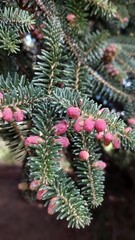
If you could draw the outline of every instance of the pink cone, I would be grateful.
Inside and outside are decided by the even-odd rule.
[[[105,120],[101,119],[97,119],[95,123],[95,128],[98,132],[102,132],[106,129],[106,125],[107,125]]]
[[[99,140],[103,139],[104,133],[102,132],[100,132],[96,134],[96,139]]]
[[[70,144],[69,139],[66,137],[60,136],[62,137],[60,137],[54,141],[60,143],[63,147],[67,148]]]
[[[2,115],[3,113],[3,119],[8,122],[10,122],[13,118],[13,114],[12,110],[8,107],[6,107],[3,111]]]
[[[29,146],[33,144],[38,144],[40,142],[44,142],[44,141],[41,137],[37,136],[30,136],[26,138],[25,141],[25,146]]]
[[[65,133],[67,131],[68,123],[67,122],[63,120],[64,121],[62,121],[55,125],[54,126],[53,128],[56,130],[56,135],[60,135]]]
[[[83,131],[84,125],[84,119],[82,117],[78,117],[74,124],[74,130],[75,132],[79,132]]]
[[[106,163],[102,161],[98,161],[93,164],[94,167],[98,167],[103,170],[106,168]]]
[[[80,116],[81,110],[77,107],[72,106],[67,109],[67,114],[70,118],[74,119],[79,117]]]
[[[37,200],[42,200],[43,195],[47,192],[47,189],[40,189],[42,190],[38,190],[36,197]]]
[[[90,117],[86,119],[84,123],[84,129],[86,132],[90,132],[94,129],[95,123],[95,121]]]
[[[18,122],[20,122],[24,120],[24,114],[22,110],[18,108],[16,112],[14,112],[14,119]]]
[[[128,119],[128,124],[131,125],[135,125],[135,118],[132,118]]]
[[[55,208],[57,207],[57,203],[56,202],[58,199],[58,197],[56,196],[52,198],[49,203],[47,211],[49,215],[53,215],[54,213]]]
[[[113,147],[116,149],[120,149],[120,142],[118,138],[116,136],[113,140]]]
[[[110,143],[112,141],[113,137],[113,135],[109,132],[107,132],[104,137],[105,141],[106,141]]]
[[[40,184],[40,181],[38,180],[33,180],[30,184],[29,189],[32,191],[34,191],[38,189]]]
[[[79,156],[80,160],[84,161],[88,159],[89,157],[89,153],[87,151],[83,150],[81,152],[80,150]]]
[[[75,20],[76,16],[73,14],[71,13],[67,15],[66,18],[68,22],[73,22]]]

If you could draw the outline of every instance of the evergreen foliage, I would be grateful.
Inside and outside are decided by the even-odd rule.
[[[104,182],[105,176],[101,159],[103,152],[105,156],[106,145],[110,146],[113,155],[114,151],[119,153],[119,148],[123,151],[135,151],[135,46],[135,41],[133,29],[135,24],[135,12],[133,8],[135,1],[113,0],[69,0],[65,1],[59,0],[24,0],[2,2],[0,13],[0,46],[2,54],[0,82],[0,136],[6,143],[15,159],[23,162],[23,181],[29,185],[38,180],[38,186],[34,192],[34,201],[38,200],[36,194],[44,190],[40,200],[48,207],[48,214],[58,213],[57,219],[66,218],[69,227],[83,228],[91,223],[92,215],[91,210],[102,204],[104,195]],[[25,39],[28,33],[35,36],[36,40],[32,46],[26,47]],[[84,124],[88,117],[95,125],[90,131],[86,131]],[[67,110],[71,107],[80,111],[79,115],[75,118],[70,116]],[[89,154],[87,159],[80,159],[79,153],[83,150]],[[106,133],[112,133],[113,139],[107,142],[105,138]],[[124,117],[118,115],[117,105],[124,111]],[[102,124],[96,128],[96,124],[99,119],[106,127],[102,130]],[[32,190],[28,187],[25,191],[30,199]],[[105,99],[108,101],[108,108],[102,108]],[[116,109],[112,111],[109,103],[113,103]],[[75,124],[79,124],[80,130],[76,131]],[[63,133],[57,135],[58,126]],[[67,147],[60,140],[69,142]],[[104,134],[100,140],[98,138],[101,133]],[[26,66],[28,61],[32,62]],[[127,129],[129,123],[131,128]],[[28,75],[31,70],[32,74]],[[19,114],[23,117],[23,121]]]

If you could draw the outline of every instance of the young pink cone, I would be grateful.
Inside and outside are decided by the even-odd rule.
[[[132,118],[128,119],[128,124],[131,125],[135,125],[135,118]]]
[[[13,114],[12,110],[8,107],[6,107],[3,111],[2,115],[3,113],[3,119],[8,122],[10,122],[13,118]]]
[[[79,132],[83,131],[84,125],[84,119],[82,117],[78,117],[74,124],[74,130],[75,132]]]
[[[18,122],[20,122],[24,120],[24,114],[22,110],[18,108],[17,109],[14,113],[14,119]]]
[[[60,136],[62,137],[60,137],[54,141],[60,143],[63,147],[67,148],[70,144],[69,139],[66,137]]]
[[[80,160],[84,161],[88,160],[89,156],[89,153],[87,151],[83,150],[81,152],[80,150],[79,156]]]
[[[95,121],[90,117],[86,119],[84,123],[84,129],[86,132],[90,132],[94,129],[95,123]]]
[[[67,15],[66,18],[68,22],[73,22],[75,20],[76,16],[73,14],[71,13]]]
[[[113,142],[113,147],[116,149],[120,149],[120,142],[118,138],[116,137],[114,137]]]
[[[18,189],[22,191],[24,191],[28,189],[28,184],[26,182],[22,182],[18,184]]]
[[[107,141],[109,143],[112,141],[113,137],[113,135],[109,132],[107,132],[104,137],[105,141]]]
[[[104,135],[104,133],[102,132],[100,132],[96,134],[96,139],[99,140],[103,139]]]
[[[38,136],[30,136],[26,138],[25,141],[25,146],[29,146],[35,144],[37,145],[38,143],[43,142],[45,141],[40,137]]]
[[[53,128],[56,130],[56,135],[60,135],[65,133],[67,131],[68,123],[66,121],[62,120],[62,121],[55,125],[54,126]]]
[[[70,118],[75,119],[79,117],[81,113],[81,110],[77,107],[72,106],[67,109],[67,114]]]
[[[105,120],[101,119],[97,119],[95,123],[95,128],[98,132],[102,132],[106,129],[106,125],[107,125]]]
[[[31,191],[35,191],[39,188],[40,184],[40,181],[38,180],[34,180],[30,183],[29,188]]]
[[[57,203],[56,202],[58,199],[58,197],[56,196],[52,198],[49,203],[47,211],[49,215],[53,215],[54,213],[55,208],[57,207]]]
[[[93,164],[94,167],[98,167],[103,170],[106,168],[106,163],[102,161],[98,161]]]
[[[37,200],[42,200],[43,195],[47,192],[47,189],[42,189],[38,190],[36,197]]]

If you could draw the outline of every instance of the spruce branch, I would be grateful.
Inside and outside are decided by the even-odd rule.
[[[32,14],[31,16],[29,13],[19,9],[20,8],[8,7],[4,7],[4,10],[3,7],[0,11],[0,48],[2,48],[5,50],[6,50],[11,53],[16,53],[20,50],[19,45],[21,43],[20,38],[20,33],[29,31],[32,27],[33,24],[35,24],[35,21]]]
[[[135,61],[132,57],[131,58],[127,52],[122,50],[119,55],[116,56],[116,61],[122,66],[125,71],[125,68],[127,72],[131,72],[134,76],[135,74],[134,65]]]
[[[83,197],[80,193],[79,189],[77,189],[73,181],[71,178],[66,176],[60,171],[56,177],[45,189],[47,189],[42,199],[46,201],[52,197],[57,197],[57,199],[55,202],[55,206],[53,210],[54,213],[58,213],[57,219],[61,219],[65,218],[68,222],[68,227],[77,228],[83,228],[91,223],[91,215],[89,212],[88,208],[87,203],[83,198]],[[40,188],[40,189],[44,189],[44,186]]]
[[[87,23],[88,11],[85,11],[88,9],[87,4],[82,1],[77,2],[74,0],[69,0],[65,2],[65,9],[63,11],[64,12],[63,15],[65,16],[65,20],[67,15],[71,13],[75,16],[73,23],[69,23],[73,29],[74,34],[77,35],[81,36],[82,35],[87,31]],[[61,11],[60,7],[59,5],[58,12],[60,12]],[[62,19],[61,20],[62,22]]]
[[[99,147],[95,140],[94,136],[89,135],[91,134],[82,133],[80,134],[72,134],[73,148],[74,159],[73,164],[76,168],[76,172],[77,176],[79,186],[80,185],[82,193],[84,197],[87,201],[88,205],[92,207],[96,207],[100,205],[101,204],[103,200],[104,188],[104,175],[103,171],[98,168],[94,167],[94,163],[99,160],[100,156],[101,155],[97,152],[99,151]],[[89,159],[85,162],[81,162],[79,158],[78,159],[79,153],[82,149],[87,149],[87,150],[90,154]]]
[[[88,59],[90,65],[91,62],[93,64],[97,62],[102,58],[104,50],[104,45],[109,36],[109,32],[105,31],[97,31],[92,34],[87,34],[85,39],[80,43],[80,47],[83,51],[85,55],[85,58]]]
[[[35,19],[34,21],[32,14],[31,16],[28,12],[18,9],[20,8],[6,7],[3,9],[5,10],[1,9],[0,12],[0,26],[2,27],[6,26],[9,27],[13,27],[11,28],[23,31],[27,31],[31,28],[34,23],[35,25]]]
[[[35,68],[35,76],[33,80],[34,85],[36,86],[40,86],[44,87],[44,91],[50,95],[53,89],[55,85],[56,86],[58,82],[61,82],[61,76],[62,70],[64,67],[64,63],[66,58],[67,57],[62,55],[63,41],[63,35],[61,31],[61,28],[60,23],[57,18],[53,17],[50,21],[49,19],[47,24],[46,22],[46,27],[44,31],[44,36],[45,34],[44,41],[45,39],[46,50],[42,50],[42,54],[43,55],[39,56],[39,61],[40,60]]]
[[[36,146],[37,147],[33,146],[33,150],[35,150],[35,155],[28,158],[28,165],[30,169],[30,180],[35,178],[36,179],[41,179],[39,180],[43,182],[41,183],[47,184],[51,182],[54,178],[56,176],[57,172],[60,168],[59,160],[60,156],[59,152],[61,151],[61,146],[56,143],[55,144],[55,139],[53,127],[55,116],[54,112],[50,110],[49,111],[50,106],[45,100],[45,102],[41,102],[40,105],[35,105],[36,109],[38,109],[37,113],[33,116],[33,122],[35,127],[32,132],[37,135],[42,137],[43,141],[40,145]]]
[[[92,97],[93,86],[91,77],[90,76],[86,70],[83,66],[81,62],[77,62],[77,60],[74,64],[74,62],[69,63],[64,70],[64,72],[65,76],[63,80],[64,86],[72,89],[80,91],[81,93],[85,95],[86,94],[90,97]]]
[[[130,102],[134,100],[134,97],[127,94],[110,83],[99,74],[95,69],[91,68],[87,62],[87,60],[83,50],[79,47],[76,41],[72,39],[72,28],[64,22],[61,26],[58,16],[58,12],[56,11],[57,12],[52,11],[53,17],[55,16],[57,18],[58,28],[58,33],[62,32],[61,33],[61,35],[68,47],[72,58],[72,54],[78,62],[82,63],[90,75],[90,76],[92,80],[92,84],[94,84],[99,92],[107,93],[106,89],[108,89],[108,97],[113,99],[114,100],[119,99],[117,100],[123,103],[123,102],[128,101]],[[52,62],[52,68],[50,72],[49,79],[50,84],[49,87],[49,91],[51,94],[51,87],[53,90],[53,86],[56,84],[57,80],[53,77],[55,76],[54,72],[56,68],[56,66],[53,60],[51,60]],[[48,80],[43,76],[46,75],[42,73],[43,71],[47,71],[48,73],[48,69],[45,68],[46,64],[45,62],[45,66],[39,68],[37,65],[36,74],[37,76],[41,71],[40,77],[41,75],[41,84],[44,84],[42,79],[43,77],[45,82],[46,80],[47,86],[48,88]],[[44,56],[39,57],[41,60],[38,64],[43,60],[44,62],[45,57],[50,61],[49,57],[45,51],[41,51]],[[49,35],[51,35],[49,31],[47,31],[47,35],[50,39],[51,36]],[[48,4],[52,4],[54,10],[54,6],[52,1],[51,2],[50,0]],[[35,77],[35,83],[38,82],[37,77]],[[109,95],[109,89],[113,94]],[[53,23],[53,18],[51,20]],[[47,3],[45,4],[48,6]],[[68,36],[67,34],[68,31]]]
[[[5,72],[6,78],[0,74],[0,136],[9,148],[11,153],[15,155],[15,160],[23,160],[24,176],[27,187],[26,192],[42,203],[48,206],[48,214],[58,213],[57,219],[67,219],[69,227],[83,228],[91,223],[91,209],[100,205],[103,201],[104,187],[104,170],[106,163],[100,160],[102,151],[104,152],[108,143],[112,153],[120,151],[117,149],[135,151],[135,130],[134,126],[135,118],[134,95],[135,85],[134,74],[135,56],[134,37],[129,37],[131,32],[127,33],[128,37],[122,37],[123,29],[130,24],[127,30],[131,31],[130,26],[134,26],[134,11],[130,11],[135,1],[128,1],[129,5],[125,4],[122,9],[123,0],[118,1],[100,0],[69,0],[65,1],[41,0],[31,0],[24,3],[4,2],[0,11],[0,44],[1,52],[15,53],[19,51],[20,39],[20,33],[29,31],[37,48],[31,51],[36,62],[36,52],[42,48],[36,64],[34,78],[29,80],[24,76]],[[103,108],[92,100],[97,98],[96,93],[102,98],[120,102],[125,110],[124,120],[132,124],[131,128],[115,113]],[[110,75],[106,68],[107,64],[118,67],[121,72],[121,76],[114,77]],[[128,74],[132,74],[131,89],[123,89],[123,80]],[[36,34],[36,30],[42,31],[43,37],[41,43]],[[107,48],[112,49],[108,51],[111,56],[107,62],[105,56]],[[34,182],[38,183],[35,189],[31,187]],[[63,166],[64,161],[68,164],[69,169]],[[17,4],[26,10],[19,10]],[[36,21],[33,32],[31,27]],[[16,70],[20,72],[17,63]],[[112,33],[118,36],[111,37]],[[108,28],[109,32],[102,30]],[[110,54],[113,48],[114,54]]]
[[[44,91],[39,87],[35,88],[33,84],[28,82],[25,76],[22,75],[20,78],[19,75],[15,73],[14,77],[11,77],[10,74],[8,74],[6,79],[2,76],[4,75],[0,75],[0,88],[4,95],[4,98],[2,104],[3,109],[4,107],[9,106],[15,108],[16,106],[19,107],[23,107],[25,110],[25,107],[28,111],[28,106],[30,110],[34,102],[38,102],[43,96],[44,95]]]
[[[88,100],[87,97],[83,97],[79,92],[74,92],[73,90],[71,95],[71,90],[67,88],[63,89],[60,89],[56,88],[56,89],[50,97],[50,98],[52,101],[52,103],[51,104],[56,107],[57,111],[62,107],[64,113],[64,108],[65,110],[70,106],[74,105],[79,107],[80,101],[83,102],[81,108],[84,113],[83,112],[83,116],[91,116],[95,119],[102,118],[107,122],[107,130],[115,135],[115,134],[121,138],[123,139],[122,144],[125,149],[129,147],[130,148],[133,150],[135,149],[135,141],[133,136],[134,134],[134,129],[133,132],[132,138],[128,137],[131,136],[130,133],[131,132],[125,133],[125,129],[126,125],[121,119],[120,120],[116,113],[111,113],[109,110],[105,109],[101,114],[100,111],[99,112],[101,106],[99,106],[92,100]],[[124,141],[125,138],[125,143]]]
[[[54,1],[40,0],[35,0],[36,4],[39,8],[42,13],[43,13],[44,17],[52,17],[53,16],[53,12],[55,12],[55,6],[53,2]]]
[[[62,212],[56,217],[62,219],[65,217],[69,222],[68,227],[74,227],[78,228],[82,227],[83,228],[87,225],[89,225],[91,220],[91,216],[87,207],[87,203],[84,201],[82,196],[76,188],[74,184],[71,185],[71,179],[59,176],[58,176],[55,181],[54,184],[54,188],[56,192],[56,194],[60,200],[58,201],[60,201],[56,209],[56,213],[58,211]]]
[[[20,40],[18,36],[18,33],[11,28],[3,27],[4,28],[0,29],[0,48],[1,48],[11,53],[16,53],[20,50],[19,45],[21,41]]]
[[[42,198],[44,200],[46,200],[52,196],[58,196],[57,206],[54,212],[60,212],[57,218],[60,219],[66,218],[69,222],[69,226],[78,228],[83,227],[90,224],[90,216],[87,204],[83,198],[80,194],[79,190],[75,187],[74,182],[63,173],[61,173],[59,161],[61,148],[55,141],[54,130],[52,130],[53,125],[54,121],[54,113],[50,107],[50,102],[44,102],[38,106],[38,111],[34,117],[33,122],[36,126],[32,132],[36,134],[40,134],[43,140],[44,141],[36,146],[31,146],[32,151],[32,155],[28,157],[28,161],[26,167],[28,167],[30,172],[29,179],[31,181],[35,179],[40,181],[40,184],[47,187],[47,194],[44,194]],[[43,189],[41,185],[41,189]]]
[[[96,15],[98,18],[98,16],[105,17],[108,19],[114,17],[116,14],[117,8],[111,1],[105,0],[106,1],[102,0],[85,0],[85,2],[89,4],[89,5],[93,7],[91,14],[94,15]]]
[[[101,76],[95,71],[90,67],[86,65],[85,65],[88,70],[89,74],[91,74],[94,78],[95,79],[97,80],[97,87],[98,85],[101,86],[100,84],[102,84],[103,88],[101,92],[101,94],[103,90],[104,92],[104,87],[105,87],[111,90],[114,94],[112,94],[109,96],[110,100],[111,98],[115,100],[118,99],[118,101],[122,102],[126,102],[126,101],[130,102],[134,101],[134,96],[131,95],[131,96],[128,94],[119,89],[118,89],[114,86],[112,85],[108,82]],[[105,90],[106,92],[106,89]]]

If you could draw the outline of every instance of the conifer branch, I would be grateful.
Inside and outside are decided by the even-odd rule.
[[[134,100],[134,96],[131,96],[122,91],[123,90],[118,89],[112,85],[103,78],[96,72],[90,67],[86,65],[85,65],[88,70],[89,73],[94,77],[96,78],[94,79],[97,79],[98,84],[99,82],[103,84],[103,86],[107,87],[108,88],[114,92],[116,95],[117,93],[117,98],[121,101],[122,101],[126,102],[124,101],[132,102]]]
[[[36,4],[44,15],[46,18],[46,16],[51,17],[52,16],[52,12],[49,10],[45,0],[35,0]]]
[[[99,15],[103,17],[104,16],[108,17],[106,18],[111,18],[115,16],[117,9],[115,5],[113,5],[113,3],[111,1],[105,0],[106,1],[102,0],[85,0],[85,2],[89,3],[91,7],[92,6],[94,7],[92,13],[93,14],[97,15],[95,16],[99,16]]]
[[[92,207],[96,207],[100,205],[103,200],[103,192],[104,194],[103,188],[104,190],[103,184],[104,182],[103,171],[99,169],[94,168],[94,163],[99,160],[100,156],[98,152],[99,148],[96,142],[95,141],[94,137],[86,135],[87,134],[82,133],[82,134],[75,135],[72,140],[73,140],[73,153],[75,154],[75,158],[73,163],[76,168],[76,172],[78,180],[78,184],[80,185],[82,193],[84,197],[87,201],[88,205]],[[83,149],[87,150],[90,154],[90,155],[89,159],[85,162],[81,162],[78,158],[79,152]]]
[[[66,176],[61,172],[59,172],[57,176],[53,182],[47,187],[47,192],[44,194],[43,199],[44,200],[50,199],[51,195],[52,196],[58,197],[55,203],[54,212],[58,212],[59,213],[57,217],[57,219],[61,219],[65,218],[68,222],[68,227],[84,228],[85,226],[90,224],[91,220],[91,215],[89,212],[86,201],[83,198],[79,191],[76,187],[74,183],[70,178]]]
[[[28,159],[28,165],[30,169],[30,180],[33,179],[40,179],[40,180],[43,184],[47,184],[51,182],[54,178],[56,176],[57,172],[60,168],[59,161],[60,156],[59,152],[61,151],[61,146],[56,143],[55,142],[54,130],[52,129],[53,125],[53,119],[55,115],[49,109],[49,104],[46,103],[48,102],[43,102],[39,104],[41,105],[37,105],[39,110],[35,116],[33,116],[33,123],[34,123],[36,127],[33,131],[35,134],[42,137],[43,141],[41,144],[35,147],[33,145],[33,149],[35,149],[35,156],[30,156]],[[51,152],[50,150],[51,147]]]
[[[134,54],[135,49],[134,45],[135,39],[131,37],[134,24],[133,19],[134,13],[132,0],[122,7],[122,1],[96,0],[69,0],[65,1],[43,0],[31,0],[29,1],[2,1],[0,13],[0,41],[1,55],[5,57],[3,61],[5,65],[9,54],[11,54],[12,63],[11,67],[6,66],[4,73],[6,77],[0,74],[0,136],[9,148],[15,159],[23,161],[24,180],[27,187],[23,191],[48,207],[48,214],[58,213],[57,219],[67,219],[69,227],[83,228],[91,223],[91,209],[99,206],[103,202],[104,188],[104,170],[107,160],[101,161],[102,151],[105,155],[106,145],[110,148],[110,154],[121,151],[135,151],[135,109],[134,104],[135,100],[134,93],[135,89],[134,70],[135,63]],[[112,100],[115,106],[116,100],[125,112],[123,117],[125,121],[114,112],[97,104],[93,98],[102,102]],[[20,63],[34,74],[34,79],[27,79],[22,74],[22,67],[20,70]],[[28,31],[32,44],[30,48],[25,46],[25,35]],[[34,57],[34,63],[27,66],[27,54]],[[126,88],[123,80],[126,76],[125,82],[129,82],[130,88]],[[20,50],[22,54],[13,55]],[[20,41],[23,33],[24,42]],[[10,74],[6,73],[9,67]],[[122,35],[123,31],[128,36]],[[37,55],[41,49],[41,55]],[[36,67],[32,68],[36,62]],[[124,122],[128,122],[129,126]]]
[[[31,28],[32,25],[35,24],[35,20],[34,20],[32,15],[29,15],[29,13],[25,11],[21,10],[18,8],[9,7],[5,7],[3,12],[2,8],[0,11],[0,26],[3,26],[3,28],[6,24],[6,26],[10,26],[17,29],[24,31],[25,31]]]

